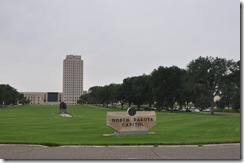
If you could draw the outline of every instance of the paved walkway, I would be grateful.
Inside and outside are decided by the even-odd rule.
[[[14,145],[0,144],[0,158],[2,159],[13,160],[11,159],[18,160],[22,159],[26,160],[29,159],[33,160],[40,159],[49,159],[47,160],[56,159],[54,160],[62,159],[66,160],[77,159],[90,159],[94,160],[99,159],[99,160],[106,159],[117,159],[115,160],[123,159],[150,159],[148,160],[157,159],[165,160],[172,159],[176,160],[178,159],[183,160],[181,159],[208,160],[221,160],[225,159],[232,160],[241,160],[241,148],[239,143],[237,144],[231,144],[209,145],[204,145],[200,147],[193,145],[167,146],[160,146],[156,147],[150,146],[93,146],[71,146],[49,147],[37,145]]]

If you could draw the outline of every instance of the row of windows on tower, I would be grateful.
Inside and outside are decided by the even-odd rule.
[[[71,75],[71,76],[76,75],[83,75],[83,72],[81,71],[66,71],[68,72],[64,72],[64,76]]]
[[[66,75],[65,73],[64,77],[75,78],[79,78],[83,76],[82,72],[81,74],[79,73],[75,73],[73,74],[71,73]]]
[[[64,91],[67,92],[72,92],[70,93],[76,92],[80,92],[78,91],[82,90],[82,87],[75,87],[74,89],[72,88],[66,88],[68,87],[64,88]]]
[[[63,72],[66,74],[64,75],[71,74],[83,74],[83,72],[81,71],[77,71],[69,70],[71,71],[67,71]]]
[[[82,63],[81,60],[76,61],[68,60],[67,60],[63,63],[69,64],[76,63],[80,63],[81,64]]]
[[[79,97],[81,96],[81,93],[77,94],[65,94],[65,98],[74,98],[74,96]]]
[[[83,68],[83,66],[79,64],[66,64],[65,66],[64,64],[64,68],[73,68],[75,67],[78,68],[76,67]]]
[[[64,69],[65,74],[66,73],[69,72],[83,72],[83,69],[77,68],[68,68]]]
[[[81,89],[82,87],[82,85],[81,84],[77,85],[79,84],[76,85],[66,84],[64,86],[65,89],[70,90]]]
[[[77,89],[73,90],[72,88],[72,90],[68,89],[70,90],[64,89],[64,94],[68,94],[66,93],[73,94],[78,94],[83,91],[81,90],[83,89]]]
[[[64,91],[67,92],[78,92],[83,89],[82,88],[81,86],[70,87],[68,86],[64,88]]]
[[[82,69],[82,66],[78,65],[66,65],[65,64],[64,69]]]
[[[71,89],[81,87],[84,85],[80,82],[64,82],[64,87],[67,88]]]
[[[82,61],[80,60],[65,60],[65,63],[82,63]]]
[[[82,85],[82,81],[78,79],[79,80],[70,80],[66,81],[68,80],[64,81],[64,84],[68,84],[71,85],[69,84],[76,85]]]
[[[80,65],[72,64],[74,65],[64,65],[64,69],[71,68],[69,69],[74,69],[74,68],[78,69],[82,69],[84,67]]]

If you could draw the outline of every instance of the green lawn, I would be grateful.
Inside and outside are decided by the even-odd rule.
[[[157,125],[149,131],[156,134],[142,135],[105,136],[102,134],[113,134],[114,130],[106,126],[106,113],[109,111],[122,111],[119,109],[110,109],[93,106],[69,105],[66,111],[74,117],[68,118],[59,117],[59,105],[47,105],[45,106],[24,106],[1,108],[0,111],[0,143],[13,143],[32,144],[55,145],[142,145],[153,144],[151,145],[170,144],[197,144],[220,143],[229,143],[240,142],[240,114],[236,113],[226,114],[216,113],[214,116],[209,113],[188,113],[178,112],[174,113],[166,112],[156,112],[157,116]]]

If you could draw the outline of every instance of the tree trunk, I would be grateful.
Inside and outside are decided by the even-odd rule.
[[[121,109],[125,108],[124,107],[123,105],[125,104],[122,102],[121,103]]]
[[[137,104],[137,109],[140,110],[140,104]]]
[[[211,100],[212,98],[211,103],[211,115],[214,115],[214,97],[212,95],[211,98],[212,96]]]
[[[174,102],[170,105],[171,109],[170,112],[173,112],[174,110],[173,106],[174,108]]]
[[[151,103],[149,103],[149,108],[151,108]]]
[[[129,107],[131,107],[131,102],[129,102]]]

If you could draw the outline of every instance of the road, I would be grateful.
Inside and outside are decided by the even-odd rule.
[[[131,159],[144,159],[155,160],[153,159],[166,160],[170,159],[177,160],[183,160],[187,159],[188,160],[192,159],[197,160],[221,160],[225,159],[232,160],[241,160],[241,148],[239,143],[237,144],[230,144],[208,145],[199,146],[195,145],[163,146],[156,146],[158,147],[150,146],[91,146],[71,146],[49,147],[37,145],[28,145],[0,144],[0,158],[6,160],[29,160],[27,159],[35,160],[40,159],[55,160],[64,159],[62,160],[85,159],[99,160],[106,159],[120,160]]]

